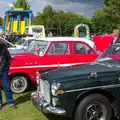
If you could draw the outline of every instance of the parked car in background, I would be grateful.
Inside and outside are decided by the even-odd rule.
[[[21,53],[25,52],[24,48],[19,48],[15,49],[11,48],[8,48],[9,51],[11,55]]]
[[[107,47],[111,44],[115,37],[116,36],[111,35],[107,34],[109,35],[103,35],[95,36],[92,41],[95,43],[96,47],[96,49],[100,51],[100,52],[104,52]]]
[[[15,43],[16,48],[24,48],[26,50],[32,41],[35,40],[35,37],[24,37],[20,39]]]
[[[95,60],[99,54],[99,53],[95,48],[94,50],[95,46],[94,42],[88,40],[84,38],[64,37],[49,37],[43,38],[45,37],[39,37],[41,38],[37,38],[30,44],[29,49],[25,52],[13,55],[13,59],[11,62],[9,73],[9,75],[11,82],[11,90],[15,93],[19,93],[24,92],[28,87],[29,89],[29,85],[36,86],[36,72],[39,70],[43,72],[49,70],[61,67],[67,67],[67,66],[80,64],[87,63],[91,62]]]
[[[66,68],[49,71],[50,72],[41,73],[41,71],[37,72],[37,78],[36,76],[38,86],[36,92],[31,93],[31,99],[33,103],[38,109],[44,113],[51,113],[57,115],[62,115],[68,117],[72,117],[76,120],[109,120],[113,117],[119,118],[120,116],[120,62],[120,43],[118,44],[114,44],[109,46],[104,53],[101,54],[96,61],[89,64],[84,64]]]
[[[20,53],[25,51],[24,48],[17,48],[15,44],[13,44],[5,39],[1,37],[0,36],[0,40],[7,45],[8,49],[10,53],[11,54],[15,54]]]
[[[25,29],[25,34],[27,35],[31,35],[36,36],[43,37],[47,36],[45,34],[45,29],[43,25],[33,25],[29,26],[26,26]]]
[[[33,37],[26,37],[28,36],[24,37],[18,40],[19,41],[14,44],[15,47],[9,47],[8,49],[11,55],[12,54],[16,54],[25,52],[28,48],[32,41],[33,41],[37,38]]]

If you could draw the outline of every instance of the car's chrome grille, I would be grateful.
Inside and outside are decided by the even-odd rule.
[[[45,101],[50,102],[50,87],[48,82],[47,84],[47,81],[40,79],[40,91]]]

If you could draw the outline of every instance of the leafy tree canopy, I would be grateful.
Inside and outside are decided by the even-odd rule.
[[[13,2],[13,4],[15,8],[19,8],[30,9],[31,7],[31,3],[26,0],[15,0],[15,2]]]

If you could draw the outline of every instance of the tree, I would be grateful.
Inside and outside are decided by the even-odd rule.
[[[120,0],[104,0],[104,5],[103,9],[100,9],[96,10],[92,18],[92,24],[94,25],[92,25],[95,32],[99,34],[108,33],[113,33],[111,32],[115,29],[120,29],[120,14],[119,10],[120,12],[120,6],[119,8],[120,4]]]
[[[73,12],[56,11],[53,9],[51,5],[49,5],[45,7],[43,11],[43,13],[37,13],[37,16],[34,16],[33,21],[34,24],[40,25],[44,25],[46,29],[47,28],[51,29],[50,30],[49,33],[50,31],[55,35],[53,36],[60,35],[71,36],[73,34],[75,26],[78,24],[82,24],[83,23],[89,25],[87,26],[91,25],[91,21],[87,18],[81,15],[73,13]]]
[[[97,34],[111,33],[113,30],[114,26],[111,26],[110,22],[111,22],[106,16],[105,11],[104,13],[103,9],[97,9],[94,13],[94,14],[91,21],[92,21],[92,25],[93,31]]]
[[[17,1],[13,2],[14,7],[17,8],[30,9],[31,7],[31,3],[26,0],[15,0]]]
[[[109,18],[109,23],[110,25],[115,27],[115,29],[120,29],[120,0],[104,0],[104,11],[107,18],[108,20]]]
[[[33,24],[36,25],[44,25],[43,13],[42,15],[42,13],[38,13],[37,15],[33,17]]]
[[[49,5],[45,7],[43,11],[42,18],[43,19],[45,23],[44,23],[47,28],[52,27],[53,27],[52,18],[55,12],[52,7],[53,6]]]
[[[104,5],[108,5],[109,1],[110,0],[104,0]]]

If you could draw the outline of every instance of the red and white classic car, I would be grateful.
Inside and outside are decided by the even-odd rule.
[[[66,67],[68,66],[91,62],[95,60],[99,54],[95,48],[94,42],[91,41],[84,38],[64,37],[50,37],[46,38],[42,37],[44,38],[36,38],[30,45],[27,51],[27,52],[16,54],[13,56],[13,60],[12,60],[9,72],[9,76],[11,81],[11,90],[15,93],[21,93],[25,91],[28,87],[31,87],[28,85],[36,86],[36,72],[40,70],[44,72],[49,70],[54,69],[58,67]]]

